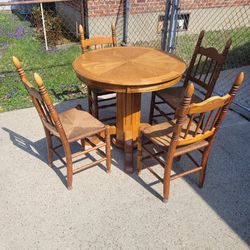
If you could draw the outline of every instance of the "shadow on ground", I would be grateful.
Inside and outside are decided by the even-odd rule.
[[[204,188],[200,189],[197,185],[197,178],[196,174],[187,176],[184,179],[217,214],[222,219],[226,222],[228,226],[238,234],[246,243],[250,244],[249,231],[250,233],[250,222],[249,211],[250,203],[249,194],[250,186],[249,182],[250,176],[250,152],[249,148],[250,134],[250,128],[249,123],[242,118],[236,117],[230,112],[232,117],[229,119],[219,133],[208,163],[208,169]],[[47,157],[46,142],[45,137],[37,141],[33,142],[19,134],[7,128],[2,128],[5,132],[9,134],[11,140],[14,145],[44,162],[47,163]],[[134,180],[146,189],[157,198],[154,202],[159,202],[162,198],[162,194],[155,190],[154,186],[158,181],[147,183],[135,173],[128,176]],[[113,147],[112,154],[112,165],[123,171],[123,156],[122,151]],[[61,170],[62,167],[54,167],[53,169],[62,181],[66,187],[66,179]],[[180,168],[176,167],[177,163],[182,166],[190,166],[190,161],[184,157],[180,161],[175,164],[174,171],[178,172]],[[60,111],[70,107],[75,106],[75,102],[65,102],[57,107]],[[72,151],[78,150],[81,144],[76,144],[72,146]],[[142,117],[145,121],[147,111],[142,111]],[[170,202],[175,193],[170,190]],[[83,105],[86,110],[86,100],[84,100]],[[104,170],[106,169],[100,163],[100,167]],[[233,120],[238,122],[232,124]],[[79,100],[75,101],[79,104]]]

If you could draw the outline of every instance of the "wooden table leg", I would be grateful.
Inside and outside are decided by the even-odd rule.
[[[117,110],[116,135],[116,139],[115,144],[119,147],[124,148],[125,154],[125,172],[130,173],[134,172],[133,163],[133,145],[137,142],[139,130],[140,122],[140,115],[141,97],[141,93],[117,93]]]
[[[124,133],[124,138],[125,136],[124,143],[124,149],[125,159],[124,166],[125,164],[125,169],[124,169],[126,173],[132,173],[134,172],[133,157],[133,144],[132,133],[131,135],[130,131],[128,131]]]

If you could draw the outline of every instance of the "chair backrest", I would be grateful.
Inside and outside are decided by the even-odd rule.
[[[13,58],[13,62],[22,81],[28,93],[31,98],[34,105],[45,128],[46,128],[50,131],[55,134],[57,134],[62,138],[66,138],[66,136],[60,120],[57,112],[50,97],[46,88],[41,78],[38,74],[35,73],[34,76],[36,82],[39,88],[39,91],[31,84],[27,77],[27,76],[24,71],[18,58],[14,57]]]
[[[205,95],[205,99],[209,98],[212,94],[215,84],[219,76],[221,70],[224,63],[230,47],[233,41],[230,38],[227,42],[222,53],[219,53],[217,49],[212,47],[205,48],[201,46],[204,36],[205,32],[201,31],[189,66],[184,83],[184,87],[187,87],[188,83],[192,82],[198,85],[202,90],[201,92]]]
[[[219,96],[214,96],[207,99],[202,102],[198,103],[194,103],[190,104],[191,100],[194,90],[193,84],[189,84],[186,89],[185,96],[182,103],[181,107],[178,108],[176,112],[177,121],[174,130],[174,135],[172,139],[176,141],[178,147],[179,146],[191,144],[206,139],[211,138],[215,135],[224,119],[229,107],[240,87],[244,79],[244,74],[242,71],[236,78],[232,87],[229,93],[221,97]]]
[[[103,48],[105,46],[114,46],[114,48],[117,44],[116,29],[114,22],[113,24],[112,22],[111,29],[112,35],[111,37],[101,36],[96,36],[92,38],[86,39],[85,39],[83,26],[81,25],[79,25],[79,34],[82,51],[82,53],[86,52],[87,51],[92,47],[94,46],[95,50],[96,49],[99,47]]]

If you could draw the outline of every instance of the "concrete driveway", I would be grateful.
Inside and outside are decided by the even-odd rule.
[[[249,249],[250,237],[250,218],[249,214],[250,202],[250,123],[234,112],[230,113],[218,135],[208,166],[206,181],[203,189],[199,189],[196,184],[197,176],[193,175],[171,182],[170,199],[165,205],[160,199],[162,192],[162,184],[155,183],[156,179],[145,169],[139,179],[136,173],[130,176],[123,172],[123,155],[121,151],[113,147],[112,152],[112,171],[110,175],[106,174],[103,167],[95,167],[75,175],[73,179],[73,190],[69,192],[64,185],[64,179],[65,169],[60,168],[61,163],[56,160],[54,169],[49,168],[46,162],[46,147],[43,130],[35,109],[31,108],[0,114],[0,249],[110,249]],[[142,120],[146,122],[148,113],[149,95],[144,95],[143,104]],[[60,104],[58,108],[62,110],[77,103],[87,104],[85,99]],[[187,159],[183,158],[179,164],[190,163]]]

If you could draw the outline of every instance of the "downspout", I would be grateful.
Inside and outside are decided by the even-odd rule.
[[[84,18],[83,22],[84,20],[83,26],[84,24],[84,30],[85,38],[88,39],[89,37],[89,26],[88,17],[89,19],[88,12],[88,0],[82,0],[83,2]]]
[[[166,4],[165,13],[163,24],[162,36],[161,43],[161,50],[166,51],[166,43],[167,39],[168,23],[170,10],[171,4],[171,0],[166,0]]]
[[[124,0],[124,15],[123,30],[123,38],[122,45],[125,46],[127,45],[128,29],[128,25],[129,9],[129,0]]]
[[[81,0],[80,3],[80,23],[83,27],[84,23],[84,0]],[[78,27],[77,28],[78,30]]]

